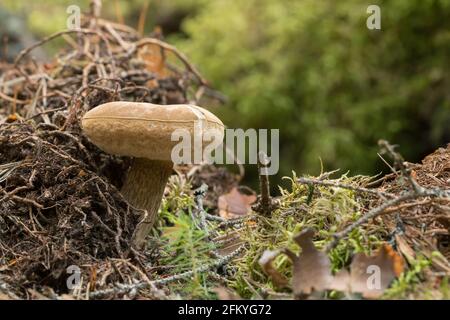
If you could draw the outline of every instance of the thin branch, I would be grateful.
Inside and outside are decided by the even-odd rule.
[[[21,60],[34,49],[60,36],[73,33],[92,34],[99,36],[105,44],[106,50],[108,55],[110,59],[112,69],[116,68],[113,56],[109,42],[104,35],[97,31],[89,29],[75,29],[73,30],[65,30],[57,32],[51,35],[46,37],[21,51],[15,60],[13,65],[28,79],[29,78],[18,65]]]
[[[261,150],[258,155],[258,170],[259,174],[260,190],[261,194],[258,203],[251,207],[254,211],[259,212],[266,216],[271,216],[272,210],[276,208],[276,204],[272,200],[270,193],[270,186],[267,167],[270,162],[266,154]]]
[[[205,231],[208,235],[209,233],[206,221],[206,212],[204,209],[203,204],[203,200],[205,196],[208,189],[207,185],[203,183],[198,189],[194,191],[194,195],[196,204],[196,216],[199,217],[199,225],[200,229]]]
[[[396,197],[393,194],[380,191],[373,189],[366,188],[362,187],[352,186],[352,185],[337,183],[339,182],[321,180],[308,178],[298,178],[297,180],[299,183],[311,185],[319,185],[339,188],[346,189],[358,192],[372,194],[381,197]]]
[[[152,285],[154,286],[159,285],[163,285],[171,282],[185,279],[189,278],[196,273],[203,273],[210,270],[216,269],[228,263],[244,251],[246,245],[243,245],[228,255],[222,257],[213,262],[214,263],[207,264],[194,270],[187,271],[182,273],[170,276],[166,278],[150,281],[140,282],[133,284],[116,284],[116,287],[104,290],[94,291],[89,294],[89,298],[94,299],[106,296],[113,295],[118,295],[125,294],[131,291],[141,290],[148,288]]]
[[[399,153],[394,150],[394,146],[392,145],[387,141],[383,140],[379,140],[378,144],[382,148],[382,152],[383,151],[393,158],[394,162],[394,166],[400,169],[401,172],[403,177],[406,178],[412,188],[416,193],[420,193],[424,189],[411,177],[410,173],[405,165],[405,162],[403,158]]]

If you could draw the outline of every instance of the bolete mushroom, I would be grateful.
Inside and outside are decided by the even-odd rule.
[[[172,140],[172,133],[176,130],[182,130],[189,133],[194,140],[194,136],[200,134],[202,142],[211,139],[204,137],[211,136],[211,131],[222,136],[214,138],[223,140],[224,125],[217,117],[210,112],[200,107],[191,105],[159,105],[147,103],[127,102],[120,101],[102,104],[92,109],[85,114],[82,120],[83,131],[92,142],[105,152],[117,155],[134,157],[133,161],[121,190],[124,196],[132,206],[147,211],[134,231],[133,242],[136,247],[141,248],[145,245],[145,239],[153,225],[158,212],[166,184],[173,168],[172,151],[177,142]],[[191,153],[196,146],[194,142],[187,145],[192,148]],[[205,146],[201,146],[202,151]]]

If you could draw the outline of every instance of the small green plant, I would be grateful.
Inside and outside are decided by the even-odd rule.
[[[394,299],[405,298],[412,294],[419,284],[422,274],[431,264],[431,260],[423,256],[418,256],[417,258],[406,271],[401,274],[398,279],[394,281],[390,288],[386,291],[383,297],[387,299]]]
[[[446,276],[442,279],[440,286],[440,290],[442,294],[442,298],[446,300],[449,300],[450,298],[450,289],[449,278],[450,277]]]
[[[164,215],[167,220],[167,226],[162,228],[159,264],[165,268],[170,270],[170,274],[179,274],[188,271],[194,271],[193,275],[182,284],[173,284],[173,289],[189,295],[193,298],[210,298],[211,291],[208,287],[208,278],[203,274],[196,272],[199,267],[212,261],[211,253],[215,250],[215,246],[213,242],[209,241],[209,236],[205,231],[198,228],[197,221],[190,212],[178,212],[178,214],[172,214],[166,211]]]
[[[158,248],[158,256],[156,269],[161,273],[169,275],[180,274],[187,271],[194,271],[193,275],[177,282],[172,283],[168,286],[174,294],[179,294],[184,297],[203,299],[208,299],[216,297],[209,286],[211,282],[207,275],[196,272],[199,267],[212,261],[211,253],[215,250],[215,244],[210,241],[208,233],[204,230],[199,228],[197,216],[193,212],[195,206],[195,202],[191,190],[191,184],[183,178],[179,176],[172,176],[169,180],[167,187],[166,194],[162,202],[158,221],[153,231],[153,240]]]

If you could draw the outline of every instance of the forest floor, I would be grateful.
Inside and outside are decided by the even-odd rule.
[[[450,228],[450,145],[428,156],[419,164],[407,163],[388,141],[379,141],[380,151],[392,172],[381,177],[351,176],[337,172],[322,172],[318,177],[290,176],[291,188],[280,190],[281,196],[271,197],[268,193],[268,176],[260,175],[262,190],[254,191],[239,184],[243,176],[212,165],[176,167],[167,185],[158,220],[144,251],[131,247],[131,238],[142,213],[123,199],[120,190],[131,159],[104,154],[81,133],[80,120],[85,112],[102,103],[121,100],[166,104],[189,103],[203,105],[222,96],[212,89],[184,55],[158,37],[142,38],[131,28],[95,17],[85,16],[81,30],[59,32],[24,50],[12,64],[0,64],[0,299],[233,299],[252,298],[275,299],[448,299],[450,268],[449,232]],[[64,37],[68,46],[49,64],[29,59],[32,50],[58,37]]]

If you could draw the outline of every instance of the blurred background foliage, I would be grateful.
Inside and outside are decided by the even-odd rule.
[[[319,1],[313,0],[132,0],[103,0],[103,14],[108,18],[134,26],[147,34],[159,25],[168,41],[179,47],[197,66],[214,87],[228,96],[228,103],[214,110],[229,128],[280,128],[280,172],[278,176],[290,175],[291,170],[316,174],[320,171],[320,156],[326,169],[341,168],[355,174],[374,174],[380,172],[384,166],[377,155],[377,139],[384,138],[400,145],[400,150],[409,161],[418,161],[427,154],[450,141],[450,0],[372,0]],[[42,0],[38,1],[1,0],[2,9],[24,18],[28,27],[37,38],[66,27],[66,7],[76,3],[86,12],[89,0]],[[381,7],[381,30],[368,30],[366,26],[367,6],[374,3]],[[58,42],[47,48],[52,52],[58,47]]]

